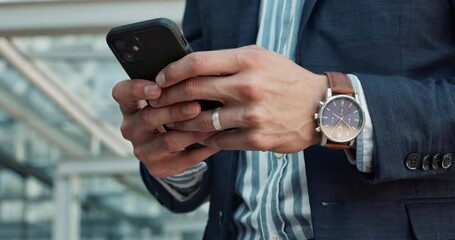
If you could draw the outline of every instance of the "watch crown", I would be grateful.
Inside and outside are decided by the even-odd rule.
[[[321,101],[319,103],[319,107],[325,106],[324,105],[325,103]]]
[[[319,117],[319,114],[317,113],[314,114],[314,118],[316,121]]]
[[[321,132],[321,128],[319,127],[318,127],[314,130],[316,130],[316,132],[320,133]]]

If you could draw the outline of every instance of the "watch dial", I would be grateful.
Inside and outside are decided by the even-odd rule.
[[[327,103],[322,110],[320,118],[320,124],[321,128],[324,133],[331,141],[340,142],[347,142],[353,140],[359,134],[362,129],[364,120],[362,111],[358,103],[352,98],[341,96],[334,98]]]

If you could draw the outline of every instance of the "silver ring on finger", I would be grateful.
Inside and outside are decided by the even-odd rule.
[[[211,116],[212,120],[212,124],[215,130],[218,131],[222,131],[223,129],[221,125],[219,116],[219,112],[221,108],[219,107],[215,109],[214,109]]]

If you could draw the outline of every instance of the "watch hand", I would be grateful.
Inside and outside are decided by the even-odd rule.
[[[332,113],[334,116],[340,119],[341,119],[343,118],[334,113]]]
[[[341,119],[335,126],[332,130],[329,135],[333,135],[332,134],[338,127],[341,123]]]
[[[338,118],[342,121],[351,129],[353,129],[344,119],[345,116],[341,117],[334,113],[332,113],[334,116]]]
[[[341,122],[342,120],[345,124],[346,125],[351,129],[355,129],[349,125],[351,124],[349,124],[345,121],[343,120],[345,119],[341,119]]]

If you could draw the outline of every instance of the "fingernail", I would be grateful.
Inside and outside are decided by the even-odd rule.
[[[176,125],[173,123],[168,123],[165,125],[169,128],[172,128]]]
[[[163,72],[161,72],[157,75],[156,79],[156,83],[160,86],[163,86],[165,83],[165,77]]]
[[[144,87],[144,92],[146,96],[148,96],[152,97],[157,95],[157,89],[158,89],[157,85],[153,84],[151,84]]]
[[[195,109],[194,107],[190,105],[185,105],[187,106],[184,106],[182,111],[183,111],[184,114],[189,115],[190,115],[194,113]]]

